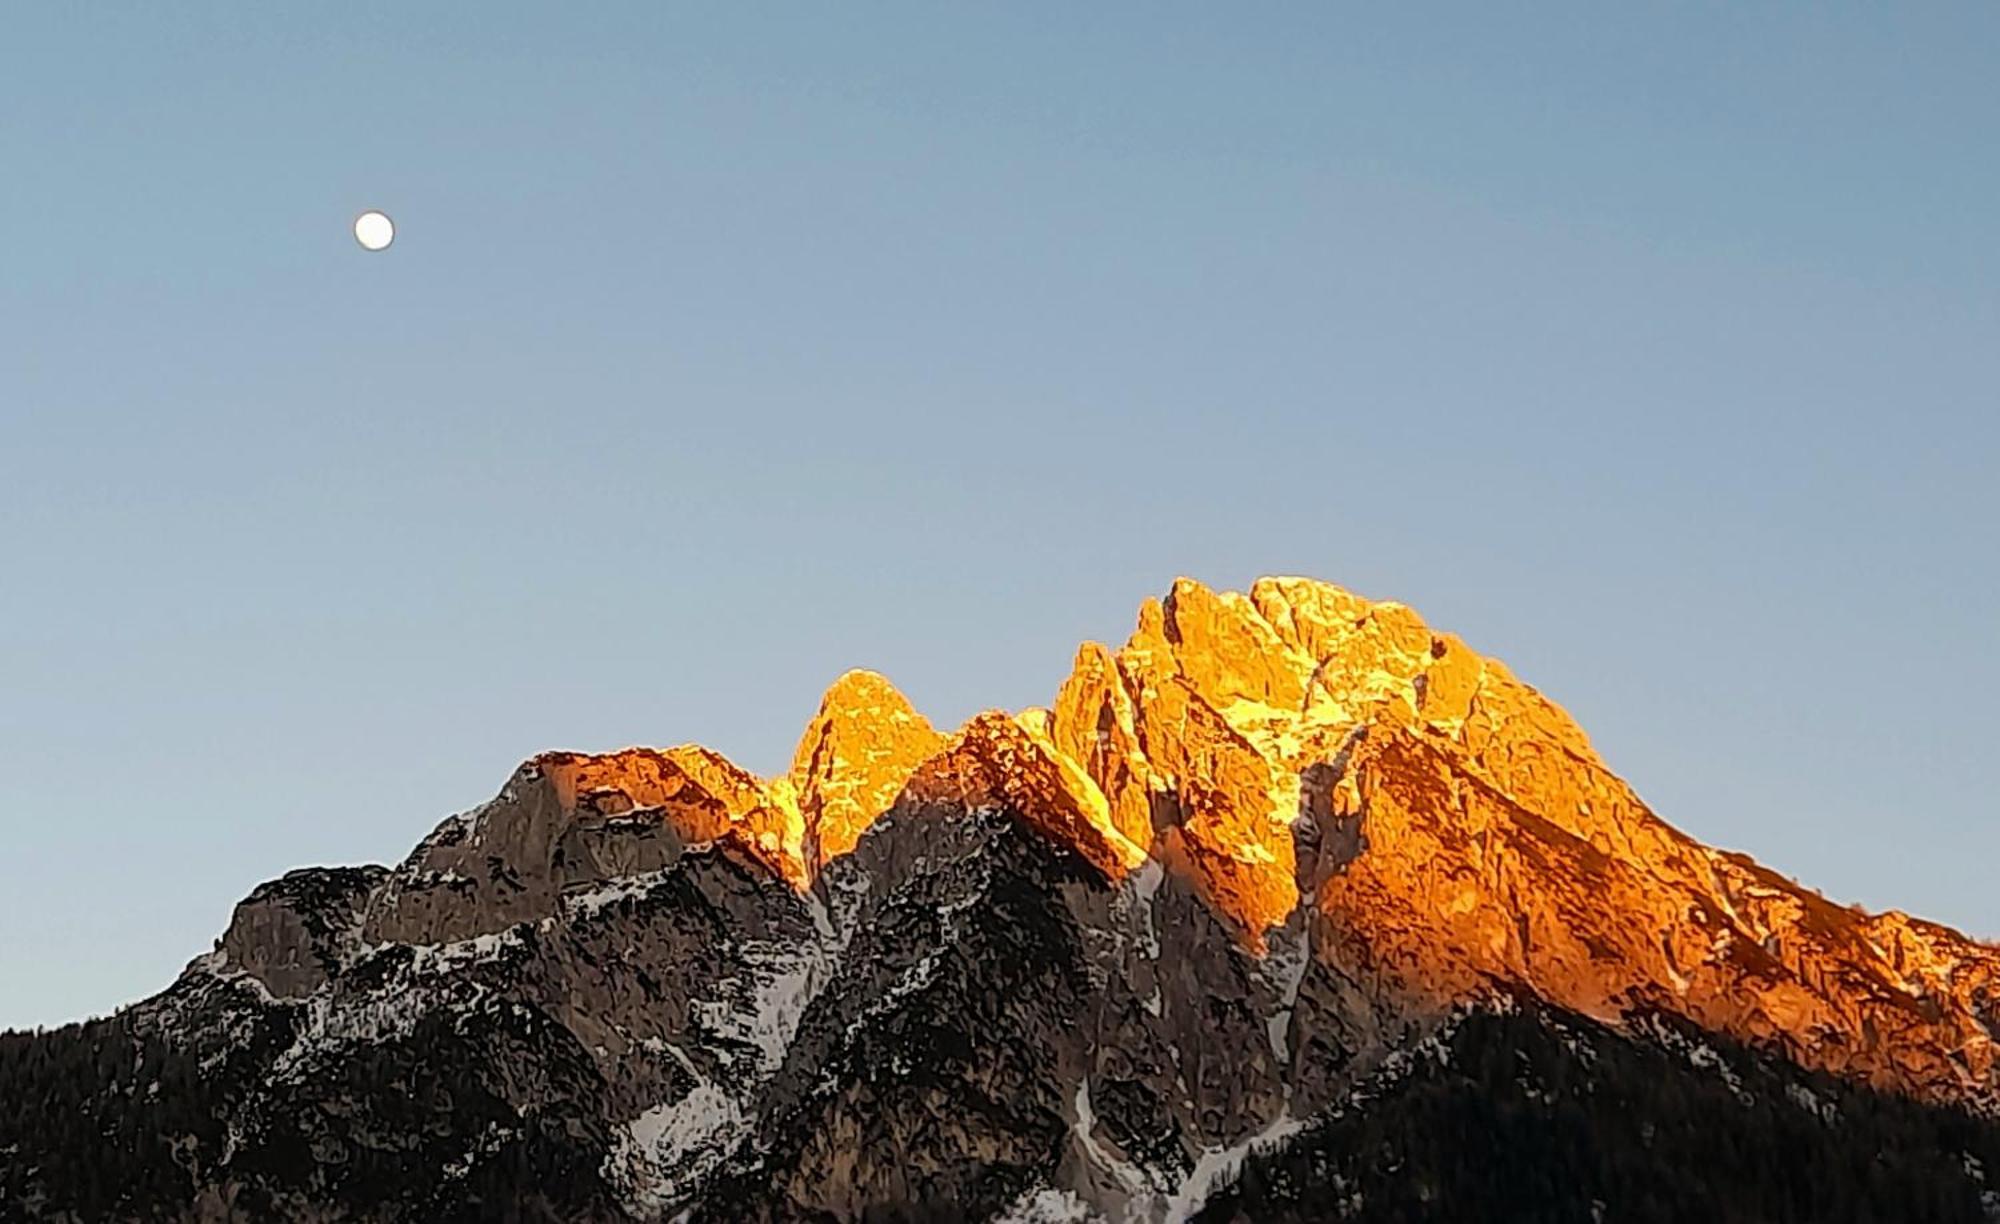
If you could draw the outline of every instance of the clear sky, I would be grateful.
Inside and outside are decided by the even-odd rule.
[[[1827,891],[2000,935],[1994,755],[2000,691],[2000,6],[1396,6],[1367,15],[1320,6],[343,5],[29,5],[9,12],[0,67],[0,1026],[62,1022],[153,992],[208,946],[251,886],[299,864],[396,860],[442,816],[484,800],[533,751],[703,740],[764,771],[781,767],[826,682],[851,665],[883,669],[938,722],[1049,699],[1080,638],[1123,640],[1138,602],[1180,573],[1235,587],[1264,572],[1302,572],[1413,605],[1553,695],[1664,817]],[[399,223],[390,252],[362,253],[347,226],[371,205]]]

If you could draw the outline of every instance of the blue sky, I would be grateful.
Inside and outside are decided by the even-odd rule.
[[[524,6],[28,6],[0,44],[0,706],[0,1025],[48,1024],[108,1009],[168,983],[256,882],[305,863],[396,860],[443,815],[481,801],[533,751],[705,740],[756,769],[780,768],[825,683],[850,665],[885,670],[938,722],[1048,699],[1080,638],[1123,639],[1139,600],[1183,572],[1221,586],[1296,571],[1411,604],[1552,694],[1664,817],[1849,901],[1904,908],[2000,936],[2000,831],[1992,787],[2000,503],[2000,7],[1474,6],[1340,13],[1327,6]],[[367,256],[346,228],[369,205],[396,216],[397,246]]]

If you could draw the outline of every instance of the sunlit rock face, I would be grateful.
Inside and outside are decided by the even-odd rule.
[[[785,813],[747,820],[744,845],[775,850],[779,873],[796,885],[849,850],[915,774],[956,779],[955,804],[1001,806],[1116,881],[1150,859],[1191,888],[1255,953],[1304,906],[1327,921],[1351,956],[1416,1002],[1445,1005],[1503,981],[1597,1018],[1639,1009],[1669,1011],[1742,1039],[1778,1043],[1799,1060],[1891,1088],[1952,1098],[1991,1096],[2000,955],[1939,926],[1840,907],[1740,857],[1703,848],[1655,817],[1602,763],[1568,715],[1504,668],[1397,604],[1372,602],[1322,582],[1275,577],[1239,595],[1180,580],[1163,601],[1145,603],[1133,638],[1117,651],[1086,643],[1049,710],[977,717],[954,737],[939,736],[881,676],[852,672],[830,689],[787,777],[770,782],[761,805],[744,782],[729,813]],[[681,836],[712,840],[737,826],[693,821],[661,807]],[[768,831],[801,825],[804,852]]]
[[[940,748],[943,739],[888,680],[876,673],[856,669],[843,675],[826,691],[817,714],[798,744],[790,774],[774,785],[781,788],[788,784],[805,831],[804,867],[815,871],[830,859],[849,852],[875,817],[888,809],[913,771]]]
[[[1697,844],[1651,814],[1557,705],[1413,611],[1303,578],[1267,578],[1238,594],[1183,580],[1144,605],[1123,647],[1085,643],[1047,708],[985,712],[941,734],[882,675],[850,671],[828,688],[784,775],[761,778],[702,746],[534,757],[486,804],[442,823],[399,867],[298,872],[252,893],[217,946],[170,990],[115,1021],[206,1069],[180,1145],[130,1173],[277,1218],[487,1218],[465,1202],[515,1201],[532,1184],[561,1218],[784,1220],[951,1207],[971,1218],[1181,1220],[1204,1208],[1299,1219],[1332,1202],[1346,1218],[1413,1218],[1329,1146],[1369,1114],[1430,1134],[1434,1100],[1502,1092],[1475,1072],[1527,1030],[1543,1080],[1502,1085],[1564,1151],[1563,1118],[1605,1121],[1680,1126],[1683,1104],[1760,1161],[1883,1160],[1881,1186],[1937,1186],[1956,1176],[1978,1211],[1988,1159],[1999,1178],[2000,953],[1937,924],[1839,906],[1749,860]],[[1615,1160],[1576,1218],[1626,1218],[1663,1199]],[[1690,1081],[1636,1096],[1592,1069],[1601,1061]],[[46,1172],[34,1184],[1,1182],[0,1206],[65,1202]],[[1521,1186],[1583,1185],[1569,1168],[1522,1169]],[[1576,1203],[1521,1199],[1530,1215],[1568,1219]],[[1288,1169],[1282,1182],[1237,1182],[1244,1169]],[[1957,1216],[1898,1200],[1907,1219]]]

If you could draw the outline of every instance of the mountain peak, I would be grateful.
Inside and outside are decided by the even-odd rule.
[[[1569,715],[1495,660],[1428,626],[1414,610],[1302,577],[1268,577],[1239,594],[1183,578],[1141,606],[1133,635],[1117,650],[1085,642],[1048,709],[978,715],[949,736],[940,734],[885,677],[849,671],[828,687],[785,776],[760,780],[710,750],[691,746],[537,757],[468,840],[421,848],[425,872],[463,875],[498,842],[524,883],[472,918],[394,888],[370,912],[377,933],[477,933],[513,920],[576,874],[575,858],[548,850],[587,841],[604,821],[655,820],[683,847],[708,846],[739,857],[800,893],[899,802],[922,808],[948,792],[957,806],[1005,811],[1115,884],[1151,861],[1186,885],[1254,956],[1309,909],[1331,919],[1398,990],[1441,1006],[1502,982],[1604,1020],[1641,1008],[1666,1011],[1747,1040],[1777,1040],[1807,1063],[1922,1092],[1991,1091],[2000,1010],[2000,954],[1937,925],[1843,909],[1742,857],[1708,849],[1662,821],[1601,761]],[[397,926],[398,895],[422,917]]]
[[[789,774],[777,784],[790,786],[806,831],[805,864],[815,872],[830,859],[850,852],[869,823],[889,808],[915,768],[938,749],[943,739],[893,684],[876,672],[858,669],[846,672],[825,690],[817,713],[798,743]]]
[[[1412,610],[1299,577],[1218,592],[1187,578],[1145,604],[1118,648],[1086,642],[1047,707],[985,712],[942,735],[883,676],[849,672],[827,688],[787,772],[765,779],[698,745],[546,754],[524,763],[489,803],[444,821],[396,868],[303,870],[256,890],[174,988],[103,1025],[0,1060],[0,1084],[24,1101],[55,1099],[45,1079],[59,1065],[93,1076],[84,1130],[155,1108],[130,1090],[157,1075],[167,1086],[145,1132],[166,1137],[143,1153],[120,1140],[55,1173],[41,1118],[0,1128],[0,1210],[104,1182],[103,1151],[135,1152],[118,1183],[188,1187],[256,1217],[480,1218],[492,1203],[550,1197],[560,1219],[865,1219],[875,1208],[951,1204],[976,1219],[1322,1218],[1327,1203],[1362,1203],[1384,1218],[1437,1214],[1435,1136],[1486,1134],[1471,1185],[1519,1164],[1532,1216],[1713,1218],[1746,1186],[1821,1184],[1829,1173],[1860,1167],[1868,1218],[1975,1218],[1985,1160],[2000,1168],[2000,951],[1901,912],[1872,914],[1834,904],[1744,856],[1703,846],[1655,816],[1553,702]],[[1688,1198],[1679,1169],[1737,1151],[1743,1172]]]

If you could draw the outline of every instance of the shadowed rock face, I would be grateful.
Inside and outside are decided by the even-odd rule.
[[[237,907],[229,927],[217,945],[220,956],[262,984],[276,998],[304,998],[325,985],[356,948],[355,936],[368,899],[387,873],[382,867],[311,868],[295,871],[258,887]]]
[[[1967,1194],[1910,1218],[1954,1218],[1949,1203],[1981,1203],[1973,1172],[1999,1098],[2000,953],[1932,923],[1839,907],[1742,857],[1702,847],[1658,819],[1603,764],[1560,708],[1408,609],[1303,579],[1263,579],[1242,595],[1178,581],[1119,650],[1086,643],[1048,709],[983,714],[942,736],[881,676],[853,671],[830,687],[785,776],[764,779],[699,746],[535,757],[488,804],[443,822],[399,867],[296,872],[251,894],[216,947],[166,993],[108,1021],[32,1039],[15,1074],[48,1075],[70,1043],[90,1043],[78,1099],[109,1093],[151,1118],[102,1047],[142,1049],[126,1079],[157,1063],[200,1067],[156,1124],[175,1135],[160,1151],[128,1143],[133,1216],[434,1219],[549,1218],[844,1219],[949,1205],[969,1218],[1181,1220],[1202,1207],[1312,1218],[1313,1203],[1366,1217],[1368,1171],[1330,1149],[1357,1110],[1405,1091],[1414,1059],[1484,1059],[1488,1048],[1451,1033],[1541,1031],[1578,1109],[1635,1106],[1591,1076],[1598,1056],[1698,1081],[1700,1101],[1741,1102],[1741,1074],[1691,1033],[1750,1059],[1790,1125],[1833,1126],[1813,1100],[1899,1101],[1898,1127],[1962,1146]],[[17,1163],[0,1187],[0,1215],[90,1214],[58,1151],[21,1161],[49,1138],[0,1129]],[[1550,1131],[1549,1159],[1574,1160],[1575,1133]],[[1828,1148],[1865,1158],[1865,1126]],[[1554,1168],[1521,1170],[1523,1186],[1561,1184]]]

